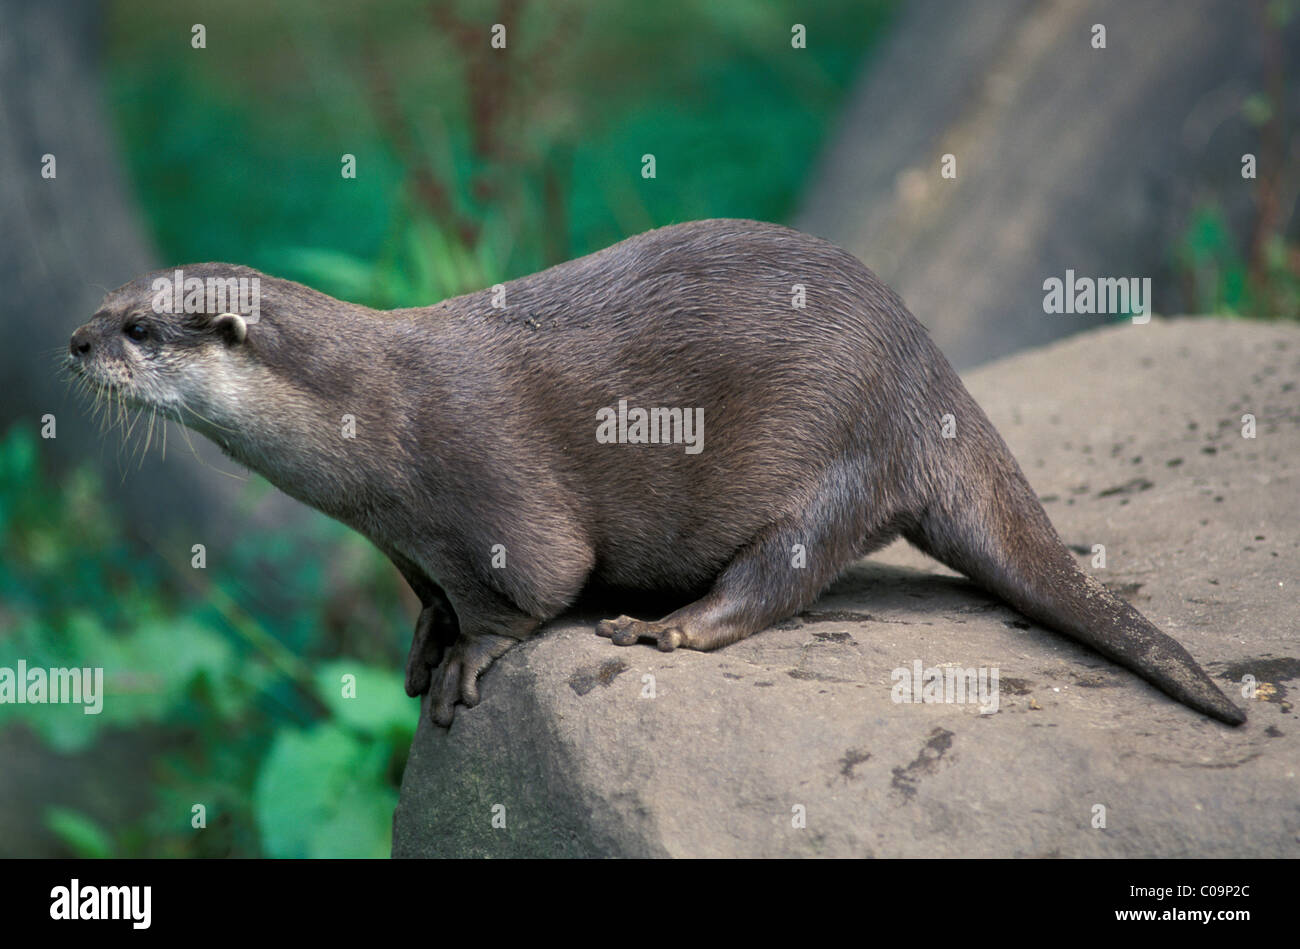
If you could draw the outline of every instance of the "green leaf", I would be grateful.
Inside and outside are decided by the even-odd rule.
[[[311,856],[320,858],[389,857],[391,850],[391,829],[394,811],[397,804],[397,794],[389,788],[368,788],[355,783],[345,790],[338,801],[334,812],[317,828],[312,831],[309,850]]]
[[[109,722],[122,724],[163,720],[168,712],[184,702],[193,683],[204,676],[213,689],[219,691],[225,685],[233,660],[231,648],[223,637],[198,623],[181,618],[171,621],[147,620],[128,636],[115,641],[116,648],[94,654],[94,661],[105,668],[104,718]]]
[[[382,757],[375,754],[375,748],[334,725],[320,725],[306,732],[287,730],[278,733],[260,769],[254,791],[254,809],[264,851],[271,857],[382,857],[388,854],[395,794],[382,783]]]
[[[364,665],[350,660],[339,660],[321,665],[314,677],[318,697],[328,708],[336,721],[373,737],[391,737],[405,744],[412,738],[419,714],[419,700],[406,696],[403,676],[395,671]],[[344,676],[354,677],[345,684]]]
[[[51,806],[46,808],[44,818],[46,827],[53,833],[78,857],[104,859],[112,857],[114,853],[114,847],[110,836],[96,823],[88,817],[74,810]]]

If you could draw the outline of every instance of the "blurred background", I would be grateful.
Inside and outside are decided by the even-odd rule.
[[[153,268],[214,259],[242,263],[372,307],[414,306],[513,278],[667,223],[727,215],[788,223],[842,244],[894,286],[960,369],[1104,323],[1106,317],[1045,316],[1042,281],[1066,274],[1152,277],[1158,314],[1211,313],[1249,319],[1300,319],[1298,4],[1295,0],[1005,0],[976,4],[926,0],[664,0],[650,5],[527,0],[379,0],[367,3],[3,0],[0,4],[0,274],[5,390],[0,413],[0,666],[104,666],[108,696],[98,717],[71,706],[0,704],[0,856],[387,856],[397,789],[419,709],[402,691],[402,668],[418,604],[394,569],[363,538],[287,499],[177,428],[146,446],[142,431],[101,431],[57,373],[67,339],[109,289]],[[357,675],[358,698],[337,698],[341,674]],[[506,49],[490,46],[493,24],[506,26]],[[196,543],[208,550],[205,570],[190,566]],[[956,178],[939,175],[945,154],[955,156]],[[341,176],[343,155],[355,156],[356,178]],[[206,808],[206,828],[190,826],[195,804]],[[644,154],[655,155],[656,177],[641,176]]]

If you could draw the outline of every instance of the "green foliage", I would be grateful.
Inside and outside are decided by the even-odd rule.
[[[304,732],[283,729],[277,736],[260,770],[254,793],[254,809],[266,854],[275,857],[361,857],[388,856],[393,812],[397,802],[396,792],[382,786],[387,764],[384,745],[365,741],[340,726],[325,724]]]
[[[94,821],[83,814],[65,808],[51,807],[46,809],[45,820],[47,826],[76,857],[101,859],[115,856],[113,843],[109,834]]]
[[[480,289],[497,279],[502,270],[486,241],[470,251],[437,225],[431,217],[422,215],[413,218],[401,231],[400,236],[378,261],[371,262],[345,252],[322,248],[286,248],[279,255],[285,270],[297,274],[300,279],[333,295],[379,308],[390,308],[411,305],[413,300],[430,302]]]
[[[374,307],[422,305],[595,250],[647,228],[695,218],[728,215],[778,221],[787,217],[862,56],[895,6],[895,0],[844,0],[810,5],[788,0],[759,4],[720,4],[713,0],[665,0],[652,4],[606,4],[561,0],[517,4],[506,51],[489,49],[486,27],[500,18],[497,2],[383,0],[357,9],[279,4],[196,9],[184,2],[150,0],[114,6],[110,32],[110,95],[130,166],[159,246],[171,262],[232,259]],[[198,20],[207,23],[210,49],[194,52],[176,43]],[[641,156],[656,155],[658,178],[641,178]],[[807,27],[807,49],[791,48],[791,25]],[[342,155],[356,156],[357,177],[341,178]]]
[[[1176,268],[1184,287],[1185,294],[1194,312],[1231,314],[1259,318],[1300,319],[1300,244],[1290,243],[1280,234],[1269,235],[1262,242],[1258,259],[1252,264],[1239,249],[1240,241],[1231,229],[1222,211],[1214,205],[1201,205],[1194,213],[1174,252]]]
[[[99,715],[73,704],[0,704],[0,727],[25,726],[55,753],[78,754],[126,733],[159,750],[151,769],[153,807],[124,821],[119,814],[105,815],[111,824],[78,808],[48,808],[43,823],[67,851],[77,856],[278,855],[386,856],[397,785],[418,715],[418,703],[405,696],[400,674],[401,642],[412,620],[401,614],[395,571],[364,541],[322,516],[303,534],[250,535],[229,550],[229,578],[192,589],[192,579],[169,573],[165,558],[132,545],[110,513],[94,476],[84,469],[52,481],[39,466],[38,439],[28,427],[16,424],[0,441],[0,666],[103,668],[103,700]],[[274,626],[264,627],[237,604],[249,595],[240,580],[270,570],[293,592]],[[347,613],[341,605],[357,600],[357,588],[389,608],[375,613]],[[210,824],[202,830],[189,826],[194,804],[205,805]],[[362,644],[363,660],[336,658],[344,649]],[[356,644],[332,636],[337,630],[352,635],[361,627]],[[344,676],[356,684],[344,692]]]
[[[318,697],[338,722],[362,735],[392,740],[396,743],[408,743],[413,738],[414,728],[419,712],[419,702],[405,695],[403,675],[385,669],[361,666],[345,661],[324,663],[317,671],[314,678]]]
[[[1190,308],[1196,312],[1233,314],[1255,318],[1300,320],[1300,243],[1289,229],[1294,216],[1294,163],[1287,160],[1286,99],[1287,79],[1280,50],[1285,41],[1284,29],[1300,8],[1296,0],[1271,0],[1265,5],[1263,21],[1265,49],[1277,48],[1278,55],[1264,55],[1260,89],[1245,96],[1240,107],[1241,118],[1253,129],[1257,144],[1251,154],[1255,177],[1249,191],[1253,204],[1248,215],[1237,218],[1241,232],[1237,234],[1219,205],[1206,202],[1197,207],[1173,251],[1175,266]]]

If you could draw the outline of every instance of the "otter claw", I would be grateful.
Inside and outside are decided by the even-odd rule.
[[[430,690],[430,714],[434,723],[443,728],[449,728],[454,719],[455,704],[460,694],[461,662],[449,658],[447,662],[442,666],[436,687]]]
[[[442,665],[433,672],[434,684],[430,687],[429,714],[434,723],[445,728],[451,725],[455,716],[455,707],[458,702],[468,708],[478,705],[481,699],[478,677],[516,641],[503,636],[484,635],[476,637],[460,637],[450,648]]]

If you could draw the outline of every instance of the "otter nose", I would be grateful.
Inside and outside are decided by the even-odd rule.
[[[91,334],[87,326],[83,326],[74,331],[71,337],[69,348],[71,356],[75,358],[81,357],[87,355],[91,349]]]

